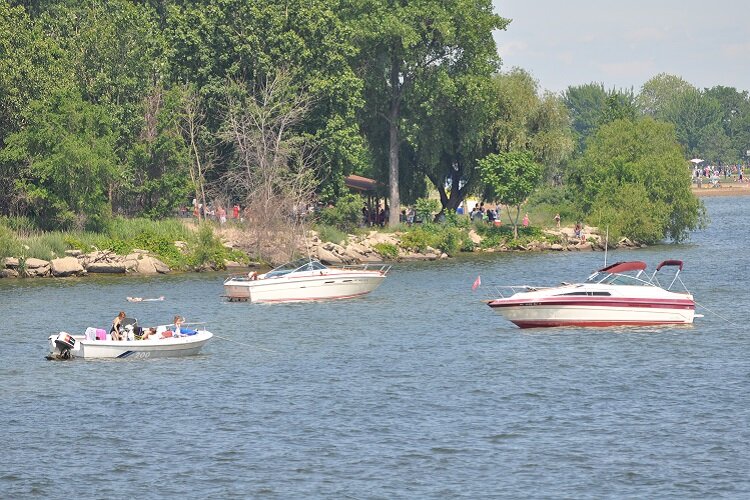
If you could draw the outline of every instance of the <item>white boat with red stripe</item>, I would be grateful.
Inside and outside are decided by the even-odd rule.
[[[580,327],[634,326],[657,325],[692,325],[695,315],[695,301],[680,278],[684,262],[677,260],[667,260],[660,263],[651,276],[646,271],[646,263],[639,261],[618,262],[596,271],[583,283],[565,283],[552,287],[512,286],[497,287],[501,297],[487,302],[491,308],[521,328],[573,326]],[[667,286],[662,286],[656,274],[664,268],[674,269]],[[678,283],[682,288],[681,292],[671,290]]]
[[[326,266],[318,260],[303,258],[280,266],[264,274],[259,275],[255,273],[231,276],[224,281],[225,296],[231,301],[246,301],[258,303],[267,302],[295,302],[352,298],[362,296],[376,289],[384,280],[391,266],[383,263],[372,264],[346,265],[335,267]]]

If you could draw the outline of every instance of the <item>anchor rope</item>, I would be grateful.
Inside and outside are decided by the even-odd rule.
[[[700,307],[704,309],[708,312],[714,315],[730,324],[734,326],[741,326],[727,318],[717,313],[706,306],[696,301],[694,301],[695,304]]]
[[[214,336],[220,339],[238,344],[244,346],[264,351],[270,352],[277,353],[278,351],[263,348],[240,342],[229,338],[214,334]]]

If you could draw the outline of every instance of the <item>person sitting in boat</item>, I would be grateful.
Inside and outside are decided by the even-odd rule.
[[[174,330],[167,330],[162,333],[161,338],[179,337],[183,336],[181,332],[181,326],[185,318],[181,318],[178,314],[174,318]]]
[[[254,272],[247,273],[250,280],[257,280],[258,278],[258,273],[254,271]]]
[[[113,319],[112,325],[110,331],[110,335],[112,340],[122,340],[121,321],[126,317],[126,313],[124,311],[120,311],[117,317]]]
[[[155,327],[151,327],[146,330],[145,329],[143,334],[140,338],[141,340],[145,340],[149,339],[149,337],[153,336],[155,337],[157,332],[157,328]]]
[[[180,337],[181,335],[181,326],[185,318],[181,318],[178,314],[174,318],[174,324],[175,326],[173,336],[176,337]]]

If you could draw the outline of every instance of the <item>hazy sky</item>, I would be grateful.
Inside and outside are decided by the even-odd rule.
[[[495,35],[504,70],[517,66],[529,71],[539,82],[542,89],[558,92],[570,86],[594,82],[603,83],[606,89],[617,88],[633,89],[637,94],[645,81],[662,72],[677,75],[699,88],[722,85],[750,92],[750,0],[627,0],[614,2],[606,0],[493,0],[495,12],[503,17],[513,19],[506,31],[498,31]]]

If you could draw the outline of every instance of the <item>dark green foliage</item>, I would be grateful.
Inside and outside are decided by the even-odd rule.
[[[214,267],[224,267],[224,259],[229,256],[229,251],[222,245],[220,240],[214,234],[213,229],[209,223],[203,223],[196,234],[193,238],[192,252],[189,254],[188,263],[194,267],[198,268],[207,265]],[[175,248],[173,243],[171,248]]]
[[[498,227],[484,224],[476,226],[476,231],[482,237],[481,248],[485,249],[502,247],[517,248],[524,246],[533,241],[545,241],[549,243],[560,243],[559,238],[551,237],[543,232],[541,228],[531,226],[518,228],[518,235],[514,237],[514,231],[512,227],[508,225]]]
[[[423,221],[430,222],[432,221],[435,215],[440,209],[440,204],[438,200],[429,198],[421,198],[416,200],[415,205],[415,212],[418,219]]]
[[[473,248],[473,244],[469,238],[467,231],[454,227],[438,224],[425,223],[420,225],[414,226],[407,232],[402,234],[401,239],[401,246],[406,249],[414,251],[423,252],[429,247],[441,250],[451,256],[457,255],[460,251]]]
[[[648,118],[635,121],[617,120],[600,128],[590,142],[585,154],[573,166],[568,183],[569,189],[573,190],[576,207],[595,225],[602,227],[609,225],[613,234],[621,234],[645,243],[654,243],[666,238],[676,241],[683,241],[690,231],[703,226],[706,221],[703,206],[690,189],[690,174],[671,125]]]
[[[116,177],[115,137],[112,128],[112,119],[103,107],[86,102],[74,90],[61,90],[45,99],[32,102],[27,112],[28,126],[7,138],[7,147],[0,153],[0,163],[13,163],[22,166],[15,181],[15,188],[24,194],[25,211],[37,220],[38,225],[45,229],[82,229],[103,230],[110,216],[110,207],[107,200],[107,187]]]
[[[335,206],[323,208],[320,212],[319,217],[319,221],[323,224],[331,226],[345,232],[350,233],[360,226],[363,220],[363,215],[362,211],[363,205],[363,200],[359,195],[347,194],[339,198]]]
[[[22,254],[22,248],[21,244],[13,230],[5,225],[0,220],[0,260],[6,257],[16,257]]]
[[[484,199],[493,200],[516,209],[512,222],[516,236],[518,236],[517,230],[521,204],[525,202],[538,185],[542,176],[542,167],[534,161],[531,153],[526,151],[491,154],[478,161],[482,180],[485,187],[485,194]]]
[[[374,250],[385,259],[390,259],[392,260],[398,258],[399,252],[398,248],[395,244],[381,242],[374,245]]]

